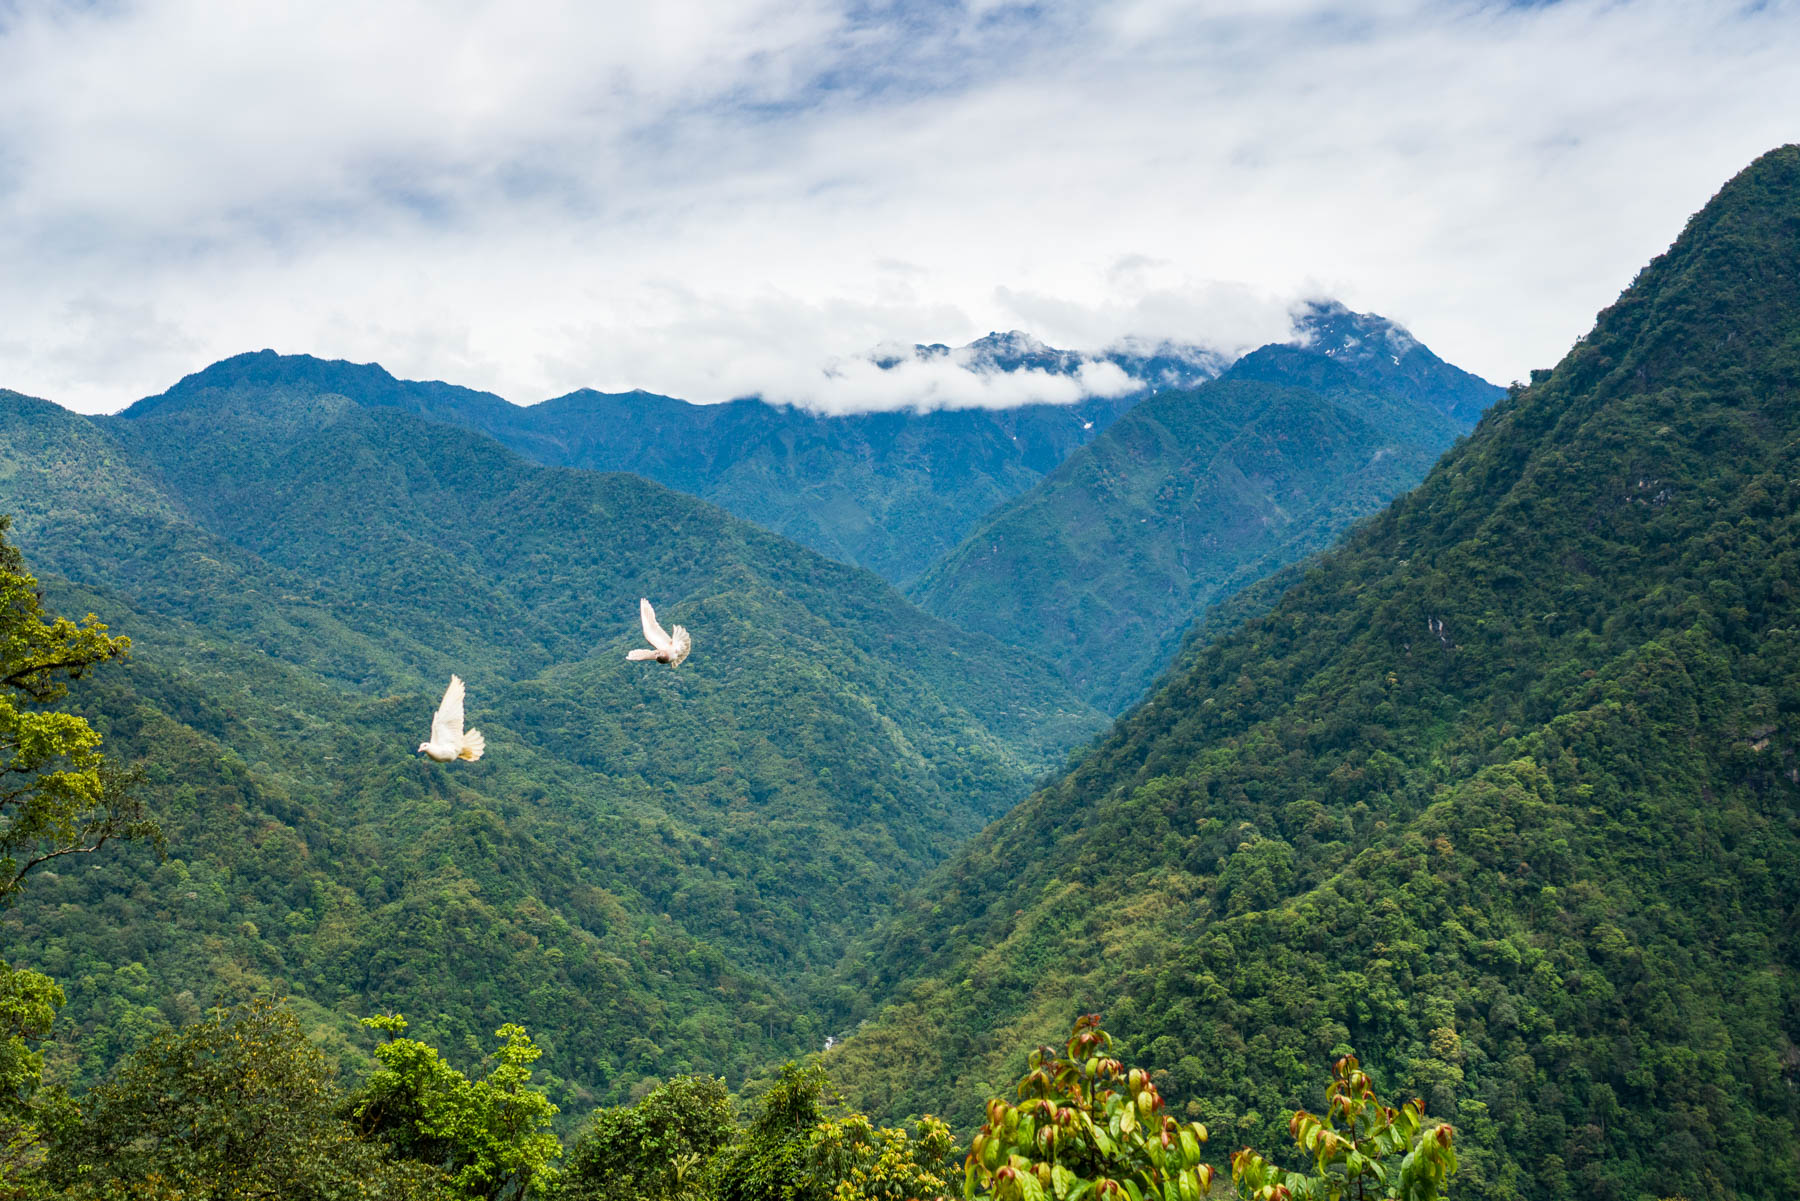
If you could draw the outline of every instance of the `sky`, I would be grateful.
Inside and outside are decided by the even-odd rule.
[[[1234,352],[1289,336],[1295,303],[1322,295],[1398,320],[1445,359],[1502,384],[1555,361],[1723,182],[1763,152],[1800,136],[1800,0],[1748,4],[1623,0],[1507,4],[1432,0],[1060,3],[845,3],[834,0],[505,1],[0,0],[0,385],[90,412],[112,411],[226,355],[263,348],[380,363],[401,377],[443,379],[529,403],[579,388],[646,389],[705,402],[752,394],[829,411],[1061,398],[1053,380],[1001,383],[949,365],[882,373],[864,357],[877,345],[962,341],[1013,328],[1071,350],[1168,341]]]

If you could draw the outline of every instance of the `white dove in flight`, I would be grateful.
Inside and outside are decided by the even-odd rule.
[[[473,761],[481,757],[485,748],[484,736],[477,730],[464,731],[464,683],[460,677],[453,675],[432,722],[430,741],[419,744],[418,751],[435,761],[446,762],[458,759]]]
[[[647,598],[640,598],[640,615],[645,639],[651,643],[650,649],[635,649],[628,652],[627,658],[634,661],[651,660],[667,663],[672,667],[678,667],[688,656],[691,650],[691,638],[684,627],[677,625],[671,631],[665,632]]]

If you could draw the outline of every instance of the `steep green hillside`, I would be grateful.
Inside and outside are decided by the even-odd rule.
[[[1437,360],[1391,323],[1322,305],[1313,314],[1310,347],[1268,346],[1244,358],[1216,382],[1148,397],[1028,492],[996,512],[910,590],[922,606],[952,622],[1049,655],[1077,691],[1101,708],[1117,712],[1135,701],[1170,660],[1183,630],[1209,603],[1323,546],[1350,524],[1419,480],[1437,455],[1465,429],[1454,416],[1474,393],[1499,391]]]
[[[87,1029],[135,1030],[113,1007],[204,1005],[272,980],[307,997],[327,1025],[373,1009],[403,1008],[447,1047],[511,1017],[567,1049],[550,1069],[597,1093],[624,1090],[639,1076],[692,1068],[736,1073],[814,1039],[794,996],[909,881],[1012,802],[1100,723],[1038,664],[925,616],[871,574],[826,560],[702,503],[634,477],[537,467],[476,434],[305,389],[200,389],[96,424],[16,394],[0,398],[0,508],[19,512],[18,538],[34,568],[109,594],[89,603],[138,641],[130,676],[82,696],[166,782],[160,806],[181,816],[172,854],[222,890],[189,927],[160,925],[181,894],[146,861],[138,894],[76,889],[34,912],[26,946],[64,947],[72,1010]],[[476,765],[431,766],[412,755],[451,671],[469,679],[471,722],[486,731],[489,755]],[[640,594],[695,632],[695,656],[678,671],[626,662]],[[89,977],[88,966],[136,962],[142,978]],[[660,1031],[630,1027],[640,1008]]]
[[[1052,1038],[1078,1008],[1098,1007],[1225,1147],[1273,1141],[1321,1061],[1352,1046],[1385,1087],[1415,1092],[1461,1127],[1462,1198],[1787,1198],[1800,1190],[1800,595],[1800,146],[1770,153],[1725,187],[1557,366],[1501,405],[1413,491],[1306,570],[1270,610],[1189,649],[1173,678],[1065,777],[1005,817],[938,874],[856,967],[859,985],[895,1001],[830,1060],[856,1098],[891,1113],[954,1101],[957,1117],[1018,1067],[1001,1050]]]
[[[137,846],[35,876],[27,902],[0,916],[9,961],[55,973],[70,998],[50,1059],[53,1078],[89,1082],[154,1029],[193,1021],[211,1005],[289,995],[313,1031],[338,1058],[355,1061],[367,1052],[354,1018],[397,1008],[436,1033],[459,1058],[505,1020],[526,1020],[545,1045],[553,1095],[570,1107],[622,1093],[639,1077],[693,1068],[742,1075],[816,1042],[815,1024],[776,983],[733,963],[721,936],[694,936],[668,908],[670,885],[692,875],[707,835],[631,795],[592,788],[576,771],[509,739],[495,748],[506,757],[453,775],[404,756],[426,697],[361,701],[277,660],[210,639],[185,622],[135,613],[121,597],[51,581],[50,604],[65,611],[102,610],[135,639],[133,660],[81,684],[78,697],[116,754],[145,766],[145,793],[168,838],[166,861]]]

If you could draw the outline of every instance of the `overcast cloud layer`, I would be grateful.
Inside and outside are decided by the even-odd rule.
[[[847,4],[824,0],[236,4],[196,0],[0,1],[0,384],[91,411],[114,409],[224,355],[264,347],[381,363],[400,376],[448,379],[528,402],[581,387],[643,388],[706,401],[753,393],[835,410],[919,403],[1019,403],[1030,391],[944,371],[881,376],[856,357],[882,342],[966,341],[993,329],[1021,328],[1057,346],[1094,351],[1128,335],[1237,349],[1286,335],[1293,300],[1323,294],[1398,319],[1446,359],[1503,383],[1554,361],[1722,182],[1761,152],[1798,136],[1800,0],[1739,6],[1671,0],[1577,0],[1531,5],[1375,0],[1371,3]]]

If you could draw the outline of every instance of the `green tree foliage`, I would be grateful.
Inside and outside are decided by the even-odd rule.
[[[57,1009],[65,1003],[64,994],[54,981],[39,973],[13,967],[0,960],[0,1198],[12,1198],[19,1181],[38,1172],[44,1152],[37,1097],[43,1070],[43,1054],[33,1046],[50,1036]]]
[[[862,1113],[850,1112],[822,1118],[812,1131],[808,1155],[813,1173],[825,1184],[833,1201],[914,1201],[946,1195],[949,1189],[943,1166],[953,1158],[957,1144],[947,1124],[929,1115],[920,1118],[913,1129],[878,1126]]]
[[[0,907],[11,903],[23,887],[26,873],[63,856],[92,853],[112,839],[151,837],[157,832],[130,788],[131,776],[116,769],[101,751],[101,735],[81,716],[49,707],[67,695],[67,684],[97,665],[125,655],[130,640],[112,636],[91,612],[82,622],[45,615],[36,579],[26,572],[20,551],[7,537],[11,520],[0,516]]]
[[[1297,1110],[1289,1122],[1296,1144],[1313,1159],[1313,1172],[1284,1170],[1247,1147],[1232,1157],[1232,1176],[1241,1196],[1251,1201],[1348,1201],[1438,1201],[1457,1166],[1451,1127],[1442,1123],[1426,1126],[1423,1103],[1415,1099],[1395,1108],[1382,1105],[1354,1056],[1344,1056],[1336,1062],[1324,1118]]]
[[[741,1127],[734,1124],[729,1094],[717,1078],[678,1078],[656,1087],[638,1103],[596,1111],[575,1142],[556,1197],[561,1201],[708,1201],[718,1198],[805,1198],[820,1201],[903,1201],[946,1194],[944,1167],[956,1151],[948,1126],[932,1117],[922,1118],[913,1129],[877,1126],[866,1116],[829,1103],[827,1081],[818,1069],[789,1064],[780,1072],[750,1122]]]
[[[430,1164],[442,1171],[456,1195],[474,1201],[491,1201],[512,1196],[539,1197],[554,1185],[561,1146],[550,1127],[558,1108],[530,1084],[531,1066],[542,1054],[522,1028],[509,1023],[494,1033],[503,1042],[493,1055],[493,1066],[485,1078],[474,1081],[444,1062],[434,1047],[400,1036],[407,1023],[397,1014],[365,1019],[365,1025],[391,1035],[374,1051],[380,1067],[354,1095],[348,1110],[362,1136],[386,1146],[393,1158]]]
[[[322,1053],[308,1041],[290,1010],[260,1001],[154,1037],[81,1099],[77,1112],[62,1115],[51,1141],[46,1174],[50,1185],[75,1198],[151,1197],[159,1200],[278,1197],[286,1201],[347,1201],[351,1198],[433,1198],[442,1196],[440,1173],[425,1165],[391,1159],[338,1114],[344,1102]]]
[[[686,1201],[706,1195],[705,1166],[731,1139],[735,1132],[731,1100],[723,1080],[715,1077],[679,1077],[658,1085],[637,1104],[600,1109],[594,1113],[571,1147],[559,1197],[572,1201]]]
[[[878,1117],[934,1108],[963,1123],[1021,1063],[1010,1045],[1055,1031],[1067,1002],[1110,1005],[1109,1024],[1180,1112],[1233,1144],[1272,1147],[1311,1088],[1309,1066],[1356,1051],[1371,1077],[1417,1096],[1457,1126],[1458,1196],[1489,1199],[1783,1198],[1800,1194],[1800,875],[1800,476],[1800,146],[1768,154],[1721,191],[1558,366],[1501,404],[1409,494],[1287,581],[1280,598],[1190,645],[1173,677],[1067,773],[1002,819],[934,878],[851,966],[850,982],[887,1006],[826,1059],[846,1095]]]
[[[987,1101],[986,1121],[972,1142],[965,1173],[964,1195],[1008,1201],[1082,1201],[1087,1198],[1129,1198],[1133,1201],[1193,1201],[1210,1193],[1214,1171],[1202,1158],[1208,1131],[1198,1122],[1182,1123],[1169,1114],[1155,1083],[1142,1068],[1127,1068],[1112,1054],[1113,1040],[1101,1027],[1097,1013],[1079,1018],[1061,1056],[1048,1046],[1032,1051],[1028,1071],[1017,1087],[1017,1104],[996,1097]]]
[[[375,1052],[379,1066],[347,1096],[289,1008],[262,1000],[153,1037],[87,1094],[27,1110],[9,1098],[5,1198],[203,1199],[277,1197],[306,1201],[358,1198],[481,1201],[536,1197],[559,1201],[947,1201],[957,1147],[947,1124],[927,1115],[908,1129],[882,1126],[841,1105],[820,1067],[785,1064],[745,1125],[734,1124],[730,1097],[717,1078],[683,1078],[658,1085],[640,1103],[596,1111],[571,1149],[566,1172],[552,1166],[563,1150],[549,1124],[556,1110],[529,1081],[537,1050],[520,1028],[507,1026],[486,1079],[473,1080],[447,1065],[434,1048],[405,1037],[398,1015],[366,1020],[391,1036]],[[1110,1038],[1092,1015],[1079,1020],[1062,1058],[1046,1047],[1034,1053],[1014,1104],[994,1098],[964,1165],[964,1196],[1037,1201],[1129,1196],[1134,1201],[1196,1201],[1209,1193],[1214,1169],[1201,1158],[1206,1129],[1171,1117],[1150,1074],[1112,1059]],[[1358,1180],[1388,1189],[1354,1194],[1405,1201],[1437,1201],[1454,1164],[1448,1127],[1423,1127],[1421,1104],[1383,1108],[1352,1058],[1340,1061],[1325,1120],[1297,1112],[1291,1129],[1318,1166],[1318,1176],[1285,1170],[1246,1149],[1234,1158],[1235,1179],[1247,1201],[1341,1200]],[[52,984],[38,976],[0,995],[0,1021],[27,1038],[44,1037],[58,999]],[[11,1080],[32,1087],[39,1065],[14,1045],[6,1061]]]
[[[714,1158],[712,1170],[718,1201],[828,1201],[835,1183],[827,1183],[814,1171],[811,1158],[813,1133],[825,1118],[824,1091],[828,1084],[824,1071],[816,1065],[806,1067],[790,1062],[782,1067],[775,1081],[763,1096],[755,1114],[739,1137]]]

